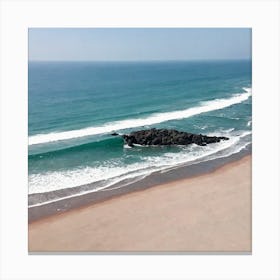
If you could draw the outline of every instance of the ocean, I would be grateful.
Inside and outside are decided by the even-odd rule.
[[[240,153],[250,145],[252,140],[251,129],[252,124],[251,61],[246,60],[236,61],[202,61],[138,62],[29,62],[28,77],[28,166],[29,196],[39,197],[28,202],[30,207],[85,193],[103,191],[116,185],[129,188],[129,183],[138,181],[155,172],[162,172],[181,166],[187,166]],[[120,136],[111,136],[111,132],[128,133],[137,130],[150,128],[166,128],[206,135],[227,136],[230,140],[203,146],[191,145],[187,146],[127,147]]]

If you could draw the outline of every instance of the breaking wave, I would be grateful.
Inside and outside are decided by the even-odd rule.
[[[245,92],[243,93],[233,95],[229,98],[217,99],[209,101],[201,102],[199,106],[194,107],[186,109],[169,112],[159,113],[153,114],[145,118],[138,118],[112,122],[99,126],[61,132],[54,132],[46,134],[40,134],[34,135],[29,137],[29,145],[43,144],[50,142],[66,140],[83,137],[101,134],[108,133],[125,129],[133,128],[152,125],[168,121],[181,119],[185,119],[193,116],[212,111],[221,109],[246,101],[251,95],[251,88],[243,88]]]
[[[202,146],[193,145],[187,146],[178,153],[167,152],[160,156],[142,156],[142,161],[128,165],[125,165],[121,163],[112,165],[112,161],[106,165],[95,167],[83,167],[71,170],[56,172],[47,172],[43,174],[33,174],[29,176],[29,194],[48,192],[67,188],[71,188],[91,183],[105,181],[105,185],[101,184],[90,192],[108,188],[109,186],[125,179],[131,179],[140,176],[146,176],[153,172],[176,166],[190,162],[196,161],[202,158],[212,156],[216,157],[216,153],[220,152],[224,150],[228,150],[227,155],[237,152],[242,145],[247,145],[250,141],[247,140],[244,142],[240,140],[252,133],[249,131],[243,131],[234,135],[229,131],[220,131],[221,135],[225,135],[230,136],[230,140],[201,147]]]

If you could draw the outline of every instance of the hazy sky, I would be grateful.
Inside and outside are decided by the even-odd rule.
[[[101,60],[110,61],[119,60],[123,61],[168,60],[214,59],[251,59],[251,29],[245,28],[86,28],[31,28],[29,31],[29,60],[84,61],[92,61]]]

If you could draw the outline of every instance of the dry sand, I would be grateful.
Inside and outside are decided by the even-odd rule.
[[[157,186],[118,197],[99,203],[52,216],[29,224],[29,252],[36,252],[68,252],[86,251],[97,252],[103,251],[110,252],[129,252],[133,251],[158,252],[162,251],[198,252],[251,252],[251,155],[240,160],[226,165],[211,173]]]

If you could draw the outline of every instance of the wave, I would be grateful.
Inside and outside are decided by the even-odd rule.
[[[216,157],[215,155],[225,150],[232,149],[231,154],[237,149],[241,138],[244,138],[252,133],[249,131],[243,131],[233,135],[229,132],[221,131],[220,133],[231,137],[230,140],[201,147],[202,146],[193,145],[187,146],[178,153],[176,152],[167,152],[159,156],[141,156],[141,161],[136,163],[128,164],[121,163],[113,164],[109,162],[106,164],[94,167],[83,167],[70,170],[62,171],[47,172],[43,174],[35,174],[29,175],[29,194],[42,193],[71,188],[92,183],[98,183],[98,186],[91,190],[91,192],[102,190],[107,188],[112,185],[125,180],[149,175],[150,173],[168,168],[174,167],[179,165],[194,162],[210,156]]]
[[[217,99],[209,101],[201,102],[199,106],[191,108],[169,112],[153,114],[145,118],[140,118],[117,121],[105,124],[101,126],[84,128],[82,129],[68,131],[62,132],[55,132],[46,134],[42,134],[34,135],[29,137],[29,145],[45,144],[45,143],[72,139],[101,134],[108,133],[125,129],[133,128],[152,125],[168,121],[180,119],[185,119],[193,116],[212,111],[221,109],[243,102],[248,99],[251,95],[251,88],[243,88],[245,92],[243,93],[233,95],[229,98]]]
[[[195,164],[206,161],[219,158],[227,157],[234,154],[238,153],[244,149],[246,149],[251,142],[245,141],[238,141],[241,139],[246,138],[246,136],[251,135],[251,132],[244,132],[244,133],[236,137],[230,145],[226,145],[222,147],[216,148],[211,152],[196,157],[196,160],[185,162],[179,161],[181,162],[177,163],[178,157],[182,160],[181,155],[170,154],[168,153],[165,155],[166,159],[172,159],[173,163],[175,162],[176,164],[172,166],[168,164],[164,166],[158,167],[154,166],[150,169],[141,169],[136,172],[129,172],[120,176],[114,178],[110,180],[107,180],[100,185],[92,187],[91,185],[86,185],[64,189],[62,195],[55,192],[45,190],[44,192],[49,194],[46,197],[45,195],[42,201],[42,193],[34,192],[33,195],[39,195],[40,199],[36,202],[36,198],[29,206],[29,208],[51,203],[56,201],[63,200],[67,198],[75,197],[95,192],[104,191],[126,187],[126,186],[143,179],[152,173],[158,171],[162,173],[166,172],[180,166],[184,165]],[[153,162],[158,162],[157,158],[153,158]],[[162,158],[160,160],[162,163]],[[194,158],[194,155],[191,157]]]
[[[101,140],[97,141],[69,147],[51,151],[40,153],[32,154],[28,156],[29,161],[30,160],[39,160],[43,158],[50,158],[56,156],[62,156],[69,153],[73,152],[90,151],[101,149],[109,152],[113,149],[115,150],[118,148],[122,149],[123,147],[124,142],[122,138],[118,137],[111,137]]]

